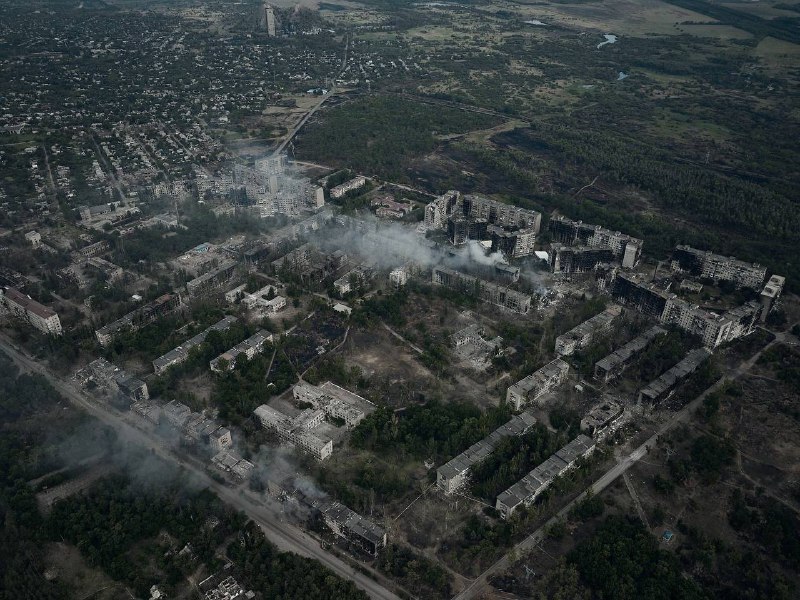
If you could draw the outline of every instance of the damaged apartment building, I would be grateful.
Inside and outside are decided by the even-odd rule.
[[[182,306],[182,299],[179,293],[169,293],[163,295],[116,320],[96,330],[95,335],[101,346],[106,347],[111,343],[116,335],[126,331],[135,331],[154,321],[160,317],[170,313]]]
[[[323,411],[326,417],[333,420],[340,420],[349,429],[354,428],[366,415],[361,407],[371,404],[360,396],[341,387],[329,381],[325,382],[318,386],[313,385],[301,380],[293,389],[293,395],[296,402],[301,405],[308,404],[314,409]]]
[[[562,216],[553,216],[550,220],[548,228],[552,241],[549,257],[551,269],[554,273],[579,273],[591,271],[599,264],[617,262],[624,268],[633,268],[638,262],[641,256],[643,241],[623,233],[609,230],[598,225],[587,224],[580,221],[573,221]]]
[[[733,283],[737,287],[744,287],[758,290],[764,282],[767,270],[764,266],[739,260],[734,257],[727,257],[708,251],[703,251],[684,245],[677,245],[673,253],[672,264],[674,269],[688,272],[695,276],[717,282],[725,281]]]
[[[275,432],[281,440],[288,443],[319,460],[323,460],[329,457],[333,451],[333,443],[331,439],[313,432],[315,428],[322,424],[325,415],[323,411],[318,409],[314,410],[306,409],[295,417],[291,417],[265,404],[255,408],[254,414],[264,428]]]
[[[555,341],[555,349],[556,353],[562,356],[568,356],[573,354],[577,350],[585,349],[599,333],[600,335],[609,332],[614,321],[622,312],[622,308],[613,304],[597,315],[583,322],[569,331],[557,337]]]
[[[541,226],[541,213],[492,200],[482,196],[465,194],[451,190],[440,196],[426,206],[424,222],[426,229],[446,231],[450,242],[455,245],[461,245],[469,240],[484,241],[491,241],[491,252],[501,252],[507,258],[517,258],[532,255],[534,251],[534,245]]]
[[[488,282],[473,276],[445,267],[437,266],[432,269],[432,282],[467,294],[474,295],[481,301],[499,306],[520,314],[528,314],[531,304],[531,296],[504,286]]]
[[[691,334],[699,337],[705,346],[712,349],[752,332],[763,309],[762,305],[756,302],[749,302],[727,311],[721,315],[703,309],[684,300],[652,283],[645,282],[636,276],[619,272],[612,268],[600,281],[601,287],[607,290],[618,303],[635,308],[640,312],[657,320],[661,323],[675,325]]]
[[[679,384],[700,367],[713,354],[706,348],[693,349],[679,362],[642,389],[638,395],[638,402],[655,405],[669,398]]]
[[[186,361],[189,357],[191,351],[205,342],[206,337],[213,331],[226,331],[237,321],[236,317],[226,316],[218,322],[187,340],[172,350],[154,360],[153,365],[155,374],[160,375],[173,366]]]
[[[235,368],[237,360],[240,356],[244,356],[249,360],[262,352],[266,344],[273,342],[273,335],[265,330],[259,330],[253,335],[217,357],[211,360],[209,365],[211,370],[215,372],[231,371]]]
[[[484,338],[485,331],[482,326],[475,324],[464,328],[451,335],[451,341],[456,354],[466,363],[476,370],[485,370],[491,363],[492,357],[498,355],[501,351],[503,338],[498,336],[490,340]]]
[[[610,354],[602,359],[596,362],[594,366],[594,378],[604,383],[608,383],[622,374],[627,367],[655,340],[659,337],[666,334],[666,330],[658,326],[653,326],[643,333],[614,351]]]
[[[579,460],[590,455],[595,450],[595,442],[585,435],[581,434],[534,469],[521,480],[500,494],[496,501],[496,509],[504,520],[510,518],[517,509],[523,506],[528,507],[547,489],[552,485],[556,478],[562,476],[574,468]]]
[[[290,171],[285,155],[281,154],[256,160],[253,167],[238,164],[234,166],[231,190],[239,193],[261,218],[271,217],[276,215],[297,216],[322,208],[325,204],[324,191],[321,187],[312,184],[309,179]]]
[[[443,492],[449,495],[464,487],[468,483],[471,467],[490,456],[497,446],[506,438],[513,436],[522,436],[534,426],[537,421],[535,417],[526,411],[512,417],[508,422],[499,427],[488,436],[475,444],[437,469],[437,486]]]
[[[338,502],[325,501],[317,502],[316,508],[327,526],[335,535],[347,541],[374,558],[387,544],[387,534],[385,530],[371,521]]]
[[[43,305],[29,296],[11,287],[4,288],[0,287],[0,308],[9,313],[18,319],[27,323],[44,334],[56,336],[62,335],[62,326],[58,314],[50,308]]]
[[[132,375],[103,358],[99,358],[89,364],[83,369],[76,373],[76,378],[83,386],[87,386],[90,382],[107,391],[116,394],[134,402],[149,399],[149,391],[146,383],[137,377]]]
[[[519,410],[525,405],[532,402],[536,402],[543,396],[554,389],[565,380],[569,371],[569,365],[561,359],[557,358],[530,375],[508,387],[506,394],[506,400],[515,410]]]

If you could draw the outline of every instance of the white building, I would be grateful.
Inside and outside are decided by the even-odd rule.
[[[289,443],[320,460],[324,460],[332,454],[333,448],[332,440],[314,434],[310,430],[319,425],[325,415],[320,411],[305,411],[295,418],[291,418],[269,406],[265,404],[255,408],[254,414],[265,428],[275,431],[281,439]]]
[[[62,328],[59,317],[56,312],[34,300],[30,297],[13,288],[0,289],[0,304],[10,313],[19,319],[27,322],[35,328],[46,334],[58,336],[62,335]]]

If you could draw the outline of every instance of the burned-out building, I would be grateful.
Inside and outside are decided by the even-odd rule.
[[[149,399],[149,392],[146,383],[123,369],[114,365],[103,358],[98,358],[76,374],[76,379],[84,385],[92,382],[99,387],[118,394],[134,402]]]
[[[594,378],[600,381],[607,383],[621,374],[641,353],[651,343],[659,336],[666,334],[666,330],[658,326],[654,326],[602,359],[596,362],[594,368]]]
[[[559,243],[555,243],[550,246],[549,257],[549,262],[552,272],[558,274],[575,274],[593,271],[599,264],[608,263],[614,260],[614,254],[611,248],[582,246],[567,246]]]
[[[746,287],[758,290],[763,283],[766,276],[766,267],[760,265],[739,260],[734,257],[727,257],[708,251],[703,251],[684,245],[677,245],[673,253],[673,267],[690,273],[696,276],[717,281],[728,281],[733,283],[738,287]]]
[[[551,485],[556,478],[563,475],[575,467],[578,460],[590,455],[595,450],[595,442],[585,435],[581,434],[530,472],[521,480],[499,495],[496,501],[496,508],[504,519],[510,518],[516,509],[522,506],[528,507]]]
[[[650,283],[643,282],[634,276],[620,273],[613,270],[608,273],[605,286],[615,300],[621,304],[633,307],[664,324],[673,324],[690,333],[699,337],[705,346],[713,349],[720,345],[751,333],[761,312],[761,306],[755,302],[750,302],[730,310],[720,315],[694,305]]]
[[[96,337],[101,346],[108,346],[115,336],[124,331],[134,331],[179,308],[182,304],[182,299],[179,293],[169,293],[161,296],[149,303],[134,310],[122,317],[102,327],[95,331]]]
[[[778,275],[772,275],[767,282],[761,292],[759,298],[761,305],[760,317],[761,323],[765,321],[769,313],[780,299],[785,283],[785,278]]]
[[[484,339],[485,329],[479,325],[475,324],[464,328],[451,335],[451,341],[456,354],[471,367],[479,370],[487,368],[490,364],[491,358],[501,352],[503,338],[498,336],[492,339]]]
[[[582,431],[593,438],[594,440],[599,441],[605,438],[622,424],[625,411],[624,407],[620,402],[607,398],[606,400],[592,407],[583,418],[580,425]]]
[[[555,349],[556,353],[562,356],[567,356],[572,354],[576,351],[587,347],[597,335],[610,331],[612,325],[615,319],[621,314],[622,310],[620,306],[612,305],[597,315],[583,322],[567,332],[557,337],[555,341]]]
[[[527,411],[514,416],[506,423],[499,427],[488,436],[475,444],[437,469],[437,487],[446,494],[451,494],[462,488],[468,483],[470,470],[473,466],[488,457],[500,443],[504,439],[511,436],[520,436],[526,433],[536,422],[536,418]]]
[[[235,276],[237,264],[236,260],[225,260],[220,265],[186,283],[187,293],[193,297],[200,296],[212,292],[231,280]]]
[[[306,404],[317,410],[322,410],[328,418],[341,420],[347,428],[352,429],[365,417],[364,407],[370,403],[360,396],[329,381],[325,382],[318,386],[310,384],[304,381],[300,381],[293,388],[293,395],[296,402],[302,404]]]
[[[595,249],[609,249],[615,260],[624,268],[632,268],[638,263],[641,253],[643,244],[642,240],[617,231],[611,231],[601,226],[588,224],[581,221],[573,221],[562,216],[553,216],[549,222],[548,227],[553,243]],[[587,254],[583,260],[588,262],[591,255]],[[604,262],[602,259],[596,262]],[[577,261],[576,266],[581,263]],[[583,270],[590,270],[591,267]]]
[[[537,401],[543,396],[554,389],[565,380],[569,370],[569,365],[558,357],[532,374],[509,386],[506,393],[506,401],[517,410],[528,403]]]
[[[347,540],[369,555],[376,556],[387,545],[387,534],[385,530],[368,519],[353,511],[339,502],[321,501],[316,506],[324,522],[335,535]]]
[[[657,404],[669,398],[679,384],[700,367],[713,354],[706,347],[692,350],[679,362],[641,390],[638,395],[638,403],[646,402],[653,405]]]
[[[311,431],[321,424],[325,416],[323,411],[319,409],[314,410],[306,409],[299,416],[292,418],[265,404],[256,408],[254,413],[264,428],[276,432],[282,440],[309,454],[318,460],[324,460],[332,454],[333,448],[333,443],[331,439],[317,435]]]
[[[225,331],[230,328],[232,324],[236,322],[236,317],[227,316],[216,323],[181,344],[153,361],[154,371],[156,375],[162,375],[169,367],[183,362],[187,360],[191,351],[204,342],[209,333],[213,331]]]
[[[531,296],[504,286],[488,282],[473,276],[448,268],[437,266],[432,269],[432,282],[453,289],[476,296],[479,300],[505,308],[518,313],[525,314],[530,310]]]
[[[471,240],[491,240],[492,252],[501,251],[507,258],[517,258],[533,254],[535,240],[541,225],[541,216],[539,212],[495,201],[485,197],[476,195],[464,195],[457,191],[448,191],[427,205],[425,211],[425,227],[429,230],[446,230],[451,243],[458,245]]]

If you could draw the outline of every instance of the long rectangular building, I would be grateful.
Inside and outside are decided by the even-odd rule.
[[[668,398],[679,384],[702,365],[712,354],[707,348],[700,348],[691,351],[679,362],[641,390],[638,395],[638,403],[646,401],[652,404],[656,404]]]
[[[619,376],[636,357],[659,336],[666,334],[665,330],[658,326],[654,326],[605,357],[595,363],[594,374],[594,378],[606,383]]]
[[[2,306],[18,319],[28,322],[32,326],[45,334],[59,336],[63,334],[61,323],[58,315],[55,311],[13,288],[0,288],[0,306]]]
[[[174,310],[182,305],[182,300],[179,294],[168,293],[132,311],[119,319],[108,324],[95,331],[96,338],[102,347],[108,346],[116,335],[124,331],[134,331],[154,321],[158,318]]]
[[[535,372],[514,384],[507,389],[506,398],[507,402],[517,410],[529,402],[535,402],[542,396],[553,389],[566,379],[570,366],[560,358],[552,361]]]
[[[578,460],[591,454],[595,447],[595,442],[586,435],[581,434],[530,472],[521,480],[499,495],[496,501],[496,508],[504,519],[510,518],[516,509],[522,506],[530,506],[552,483],[556,478],[573,469]]]
[[[555,216],[550,219],[549,228],[553,242],[573,246],[583,246],[589,248],[606,248],[610,250],[614,258],[625,268],[632,268],[637,264],[641,255],[643,241],[618,231],[611,231],[601,226],[588,224],[581,221],[573,221],[562,216]]]
[[[665,324],[673,324],[690,333],[699,337],[705,346],[713,349],[722,344],[746,335],[752,332],[764,307],[756,302],[749,302],[720,315],[703,309],[657,287],[650,283],[642,282],[634,276],[611,271],[611,281],[605,285],[615,300],[620,303],[633,307]]]
[[[222,264],[208,272],[190,281],[186,284],[187,290],[190,296],[198,296],[213,290],[230,280],[234,275],[237,264],[236,260],[225,260]]]
[[[464,486],[468,481],[470,469],[476,464],[488,457],[505,437],[520,436],[527,432],[537,421],[528,411],[514,416],[506,423],[499,427],[484,439],[472,445],[466,450],[437,469],[437,487],[446,494],[451,494]]]
[[[569,331],[557,337],[555,341],[555,349],[556,353],[562,356],[567,356],[572,354],[577,350],[585,348],[589,345],[596,334],[606,332],[610,329],[613,322],[622,312],[621,306],[612,305],[597,315],[583,322]]]
[[[730,281],[738,287],[746,287],[758,290],[764,282],[766,275],[766,267],[760,265],[739,260],[734,257],[727,257],[708,251],[703,251],[684,245],[677,245],[673,254],[673,265],[697,276],[706,278],[716,281]]]
[[[262,353],[265,344],[273,340],[273,335],[264,330],[259,330],[252,336],[243,341],[214,359],[210,363],[210,369],[216,372],[229,371],[234,369],[236,364],[237,358],[242,355],[246,356],[248,360],[253,358],[257,354]]]
[[[476,277],[443,267],[434,267],[432,271],[432,282],[453,289],[469,294],[474,294],[482,301],[502,307],[518,313],[525,314],[530,310],[531,296],[508,288],[503,286],[487,282]]]
[[[369,404],[364,398],[329,381],[317,386],[301,381],[293,387],[293,395],[296,402],[309,404],[315,409],[322,410],[327,417],[342,420],[347,428],[352,429],[365,417],[365,411],[360,407]]]
[[[213,331],[225,331],[237,320],[234,316],[227,316],[200,333],[199,333],[167,353],[154,360],[153,364],[155,375],[162,375],[169,367],[183,362],[188,359],[190,351],[204,342],[209,333]]]
[[[319,425],[325,414],[320,410],[306,410],[294,419],[265,404],[255,408],[254,414],[265,428],[276,432],[281,439],[289,443],[320,460],[324,460],[332,454],[333,448],[333,440],[316,435],[310,430]]]

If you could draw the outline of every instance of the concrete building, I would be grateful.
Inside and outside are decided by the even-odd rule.
[[[248,310],[257,310],[266,314],[274,314],[285,308],[287,303],[286,298],[277,294],[277,287],[268,285],[251,294],[243,291],[240,292],[241,296],[241,301]]]
[[[370,280],[374,271],[372,268],[366,265],[358,265],[333,283],[335,290],[341,295],[345,295],[353,290],[353,284],[362,285]]]
[[[332,440],[315,435],[311,430],[320,424],[324,416],[323,411],[316,411],[306,410],[295,418],[291,418],[265,404],[256,408],[254,414],[265,428],[276,432],[282,440],[289,443],[319,460],[324,460],[332,454],[333,448]]]
[[[199,296],[210,292],[229,281],[235,274],[237,263],[235,260],[226,260],[219,265],[208,272],[188,282],[186,286],[188,294],[193,297]]]
[[[193,412],[188,406],[174,400],[163,406],[162,414],[166,421],[183,434],[184,440],[194,444],[199,443],[208,447],[213,455],[228,450],[233,447],[232,432],[226,427],[221,426],[214,420],[206,417],[202,414]]]
[[[153,364],[155,375],[161,375],[172,366],[183,362],[188,359],[191,350],[203,343],[210,332],[215,331],[226,331],[237,320],[236,317],[226,316],[218,322],[199,333],[167,353],[154,360]]]
[[[25,238],[27,242],[31,244],[31,246],[35,249],[40,247],[42,243],[42,239],[40,234],[36,231],[32,231],[25,234]]]
[[[761,292],[759,299],[761,304],[760,321],[764,322],[768,315],[780,298],[785,284],[785,278],[778,275],[772,275],[767,282]]]
[[[594,249],[607,249],[611,251],[615,260],[620,263],[623,268],[633,268],[638,262],[640,258],[643,244],[642,240],[617,231],[612,231],[597,225],[586,224],[581,221],[573,221],[562,216],[555,216],[550,219],[548,227],[554,243],[572,246],[581,246]]]
[[[104,240],[102,240],[77,249],[72,253],[76,260],[85,259],[99,256],[110,251],[110,246],[108,242]]]
[[[264,5],[265,21],[266,29],[268,36],[272,37],[276,37],[276,22],[274,12],[274,8],[270,5]]]
[[[338,199],[342,197],[350,191],[363,187],[366,183],[366,178],[362,176],[358,176],[354,178],[330,189],[329,193],[331,198]]]
[[[349,541],[371,556],[376,556],[387,545],[387,534],[384,529],[338,502],[330,502],[324,501],[317,506],[325,523],[334,534]]]
[[[714,282],[727,281],[733,282],[737,287],[746,287],[758,290],[762,285],[766,276],[766,267],[753,263],[748,263],[732,257],[727,257],[708,251],[703,251],[684,245],[677,245],[673,254],[672,267],[687,271],[696,276],[713,280]]]
[[[706,348],[700,348],[691,351],[679,362],[641,390],[638,395],[638,403],[647,402],[653,405],[657,404],[669,398],[679,384],[702,365],[713,353]]]
[[[364,398],[329,381],[317,386],[301,381],[293,387],[293,395],[296,402],[304,404],[310,404],[314,409],[323,411],[326,417],[343,421],[348,430],[354,428],[365,416],[365,412],[361,407],[369,404]]]
[[[569,369],[569,365],[559,358],[552,361],[535,372],[507,388],[506,401],[518,411],[529,402],[535,402],[545,394],[551,391],[566,379]]]
[[[633,307],[664,324],[673,324],[700,338],[705,346],[713,349],[722,344],[749,334],[753,331],[761,309],[757,303],[751,302],[731,310],[721,315],[705,310],[649,283],[643,282],[634,276],[616,272],[612,269],[607,276],[605,286],[616,302]]]
[[[565,333],[557,337],[555,341],[555,349],[556,353],[562,356],[567,356],[572,354],[576,351],[587,347],[592,341],[595,336],[610,331],[613,322],[622,312],[622,308],[616,305],[612,305],[597,315],[587,320]]]
[[[432,271],[432,282],[447,287],[469,294],[475,295],[482,301],[502,307],[521,314],[526,314],[530,310],[531,296],[511,289],[507,287],[487,282],[476,277],[443,267],[434,267]]]
[[[466,485],[469,479],[470,469],[476,464],[488,457],[505,437],[524,435],[536,423],[536,419],[528,411],[514,416],[505,424],[499,427],[488,436],[475,444],[437,469],[437,487],[446,494],[452,494]]]
[[[223,450],[213,456],[211,460],[212,465],[222,471],[233,475],[240,481],[246,481],[254,469],[256,465],[244,459],[236,453],[230,450]]]
[[[625,410],[623,405],[615,400],[607,399],[607,400],[593,407],[584,417],[581,421],[581,430],[591,437],[596,441],[600,441],[606,437],[622,424]]]
[[[459,192],[451,190],[440,196],[426,206],[424,225],[429,230],[440,230],[447,231],[451,242],[456,245],[464,243],[468,240],[491,240],[491,247],[493,252],[501,251],[508,259],[532,255],[536,238],[541,226],[541,216],[538,212],[499,202],[478,195],[463,195]]]
[[[605,383],[609,382],[620,375],[641,353],[644,349],[658,337],[667,333],[665,330],[657,326],[653,326],[642,334],[632,340],[602,359],[595,363],[594,372],[594,378]]]
[[[134,331],[179,308],[182,304],[182,297],[178,294],[164,294],[155,300],[143,306],[138,308],[113,322],[106,325],[95,331],[96,338],[102,347],[108,346],[116,335],[123,331],[130,330]]]
[[[467,327],[451,335],[451,342],[458,356],[474,369],[481,370],[487,368],[491,363],[491,359],[501,352],[503,338],[498,336],[490,340],[484,338],[484,328],[476,324]]]
[[[578,460],[591,454],[595,447],[595,442],[590,438],[581,434],[560,450],[530,472],[521,480],[499,495],[496,502],[496,508],[504,519],[510,518],[516,509],[522,506],[528,507],[551,485],[556,478],[563,475],[575,467]]]
[[[0,305],[9,313],[18,319],[26,322],[38,330],[48,335],[60,336],[63,332],[59,316],[56,312],[17,290],[8,286],[7,288],[0,288]]]
[[[234,369],[239,356],[245,356],[249,360],[263,351],[265,345],[273,340],[273,335],[263,330],[259,330],[252,336],[243,341],[214,359],[210,363],[210,369],[215,372],[230,371]]]
[[[135,402],[149,400],[149,392],[145,382],[102,358],[99,358],[77,373],[76,377],[84,386],[91,381],[100,387],[119,394]]]
[[[612,250],[606,247],[572,246],[566,246],[559,243],[555,243],[550,246],[549,257],[549,264],[553,273],[562,274],[574,274],[592,271],[599,265],[613,261],[615,257]]]

